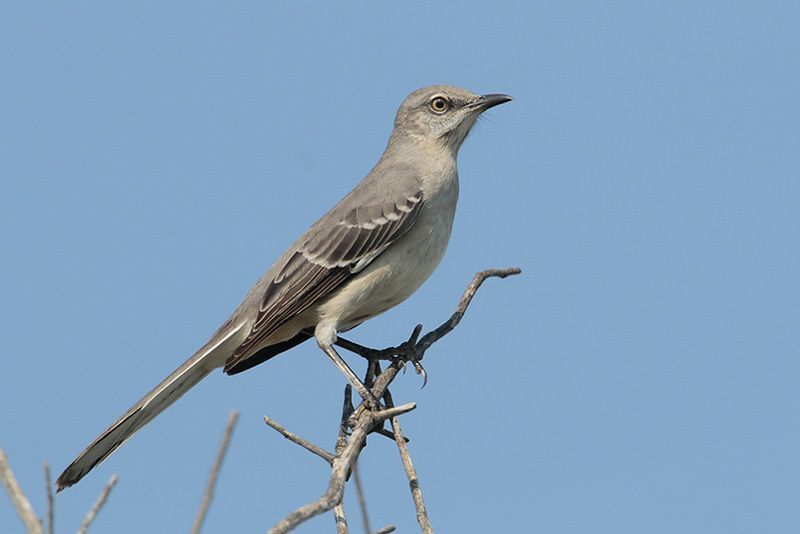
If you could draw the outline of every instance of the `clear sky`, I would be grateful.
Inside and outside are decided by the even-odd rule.
[[[395,400],[419,405],[404,421],[433,524],[442,532],[745,533],[800,532],[799,344],[800,44],[796,3],[692,2],[457,2],[328,2],[132,3],[6,3],[0,10],[0,339],[0,444],[39,514],[45,512],[42,461],[49,460],[56,474],[97,434],[201,345],[284,248],[368,172],[385,145],[395,110],[407,93],[423,85],[448,82],[479,92],[507,92],[517,99],[488,113],[460,152],[461,200],[450,248],[438,271],[411,300],[350,334],[358,342],[381,347],[402,341],[417,321],[432,328],[449,315],[468,280],[481,268],[521,266],[523,276],[484,285],[461,327],[433,348],[424,361],[431,378],[426,389],[412,372],[398,379]],[[260,421],[263,413],[330,449],[335,439],[344,378],[311,343],[235,378],[214,373],[75,487],[57,496],[57,531],[72,532],[112,472],[121,478],[93,531],[120,533],[188,531],[229,410],[242,414],[208,519],[206,532],[263,532],[286,513],[320,495],[329,476],[325,463],[283,440]],[[401,532],[415,532],[414,512],[396,450],[386,439],[372,437],[361,464],[374,528],[393,522]],[[1,497],[0,532],[22,531],[10,504]],[[332,532],[333,518],[324,515],[300,532]],[[354,492],[345,496],[354,532],[360,531]]]

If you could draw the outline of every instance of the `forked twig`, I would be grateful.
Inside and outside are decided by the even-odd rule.
[[[324,458],[331,464],[331,474],[327,489],[319,499],[295,510],[270,529],[270,534],[279,534],[291,531],[306,520],[333,509],[338,533],[347,533],[347,525],[342,502],[345,484],[370,433],[389,434],[382,427],[384,421],[390,418],[393,430],[392,436],[397,443],[409,481],[419,523],[426,534],[433,532],[422,497],[417,478],[399,422],[398,416],[414,409],[416,405],[412,402],[395,408],[387,389],[408,360],[420,371],[419,361],[430,346],[454,329],[461,320],[477,290],[486,279],[492,277],[504,278],[522,272],[517,268],[504,269],[489,269],[476,274],[464,292],[455,311],[448,320],[418,340],[421,326],[417,326],[408,341],[397,347],[376,351],[340,338],[336,344],[363,356],[370,360],[365,383],[377,400],[386,396],[387,409],[370,411],[363,402],[354,411],[348,397],[349,385],[346,389],[344,406],[335,456],[317,446],[298,437],[265,417],[265,422],[295,443]],[[390,360],[391,364],[382,373],[376,362],[382,359]],[[396,527],[389,525],[373,534],[387,534],[394,531]],[[365,515],[365,527],[369,528]],[[349,426],[350,430],[349,437],[346,430]]]
[[[328,511],[341,503],[344,490],[344,486],[350,469],[364,445],[367,436],[375,425],[382,423],[385,419],[405,413],[414,409],[416,405],[412,403],[395,408],[374,412],[367,410],[362,411],[356,422],[345,447],[334,459],[332,463],[332,472],[327,489],[321,498],[297,509],[273,527],[269,532],[273,534],[281,534],[290,531],[306,520]],[[381,381],[381,377],[390,374],[386,372],[376,380],[376,384],[372,391],[378,399],[382,396],[389,382],[385,380]],[[394,371],[393,375],[396,376],[398,366],[390,366]]]

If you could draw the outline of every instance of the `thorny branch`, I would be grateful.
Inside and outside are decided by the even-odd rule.
[[[329,462],[332,472],[327,489],[320,498],[293,511],[270,530],[270,534],[279,534],[291,531],[306,520],[333,509],[338,533],[347,533],[347,523],[342,502],[345,484],[370,433],[390,434],[383,428],[384,420],[390,419],[393,431],[391,435],[397,443],[408,479],[419,522],[423,532],[427,534],[433,532],[422,496],[418,481],[398,419],[399,415],[415,409],[416,405],[411,403],[395,408],[388,388],[407,361],[411,362],[419,374],[424,372],[419,362],[431,345],[449,333],[459,324],[476,292],[486,279],[492,277],[503,278],[521,273],[520,268],[490,269],[477,273],[465,290],[455,311],[449,319],[420,339],[421,325],[417,325],[409,339],[399,346],[381,350],[370,349],[341,338],[337,341],[337,345],[367,358],[369,363],[364,382],[376,399],[385,398],[387,409],[370,411],[363,402],[355,410],[351,405],[349,385],[345,391],[345,399],[335,457],[321,448],[297,436],[266,417],[265,422],[290,440]],[[379,360],[387,360],[391,362],[387,369],[380,371]],[[394,526],[386,526],[374,534],[394,532]]]

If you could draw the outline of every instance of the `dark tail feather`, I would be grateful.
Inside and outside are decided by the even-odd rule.
[[[290,339],[264,348],[243,360],[239,363],[230,368],[226,368],[225,371],[227,374],[232,375],[242,372],[262,363],[267,360],[304,342],[313,337],[313,335],[302,331]]]

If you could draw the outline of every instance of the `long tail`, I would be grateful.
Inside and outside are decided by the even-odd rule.
[[[221,366],[230,351],[227,341],[239,330],[235,328],[222,335],[220,331],[200,350],[134,405],[121,417],[91,443],[64,471],[57,479],[56,484],[58,492],[73,485],[82,479],[86,474],[103,461],[138,431],[205,377],[215,368]]]

